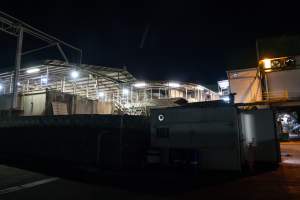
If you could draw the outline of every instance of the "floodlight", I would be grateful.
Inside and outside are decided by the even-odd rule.
[[[180,87],[180,84],[176,82],[169,82],[168,85],[169,87],[176,88]]]
[[[262,59],[264,66],[265,69],[270,69],[271,67],[271,59],[264,59],[263,61]]]
[[[129,93],[129,89],[125,88],[124,87],[122,91],[123,95],[126,95],[126,97]]]
[[[31,69],[27,69],[26,72],[26,73],[30,74],[39,72],[41,70],[38,68],[29,68]]]
[[[133,86],[137,88],[144,88],[147,84],[144,82],[138,82],[133,85]]]
[[[72,73],[70,74],[73,79],[75,79],[79,77],[79,72],[75,70],[70,72]]]
[[[43,84],[47,84],[48,82],[48,78],[45,76],[41,76],[41,83]]]
[[[104,92],[98,92],[98,97],[101,98],[105,96]]]

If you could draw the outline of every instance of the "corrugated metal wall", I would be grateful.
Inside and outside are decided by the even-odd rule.
[[[35,94],[22,96],[21,104],[21,108],[24,112],[23,116],[28,116],[43,115],[45,114],[46,100],[46,93],[41,93],[43,94]]]
[[[231,94],[232,93],[236,93],[235,98],[235,103],[248,103],[262,100],[262,91],[261,82],[259,78],[257,76],[257,68],[251,68],[249,69],[230,71],[228,72],[228,76],[230,87]]]
[[[295,69],[293,70],[288,70],[273,72],[267,74],[268,83],[268,87],[270,95],[270,99],[275,98],[285,97],[286,94],[288,98],[289,99],[300,98],[300,69]]]

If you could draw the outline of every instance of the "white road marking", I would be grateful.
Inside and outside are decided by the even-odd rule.
[[[7,188],[0,190],[0,195],[1,195],[17,191],[22,190],[27,188],[31,188],[36,186],[44,184],[58,180],[60,178],[53,177],[55,178],[50,178],[37,181],[29,183],[23,184],[24,185],[15,186]]]

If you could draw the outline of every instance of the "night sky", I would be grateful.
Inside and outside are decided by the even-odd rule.
[[[255,42],[257,38],[285,34],[298,33],[300,28],[297,7],[290,4],[263,3],[262,1],[241,1],[237,2],[221,1],[224,3],[209,1],[159,1],[123,1],[111,0],[90,2],[86,0],[77,3],[69,1],[40,1],[36,2],[26,1],[11,1],[2,4],[0,9],[46,32],[83,49],[83,63],[116,67],[127,66],[128,70],[138,78],[156,80],[170,79],[208,84],[213,84],[218,80],[226,78],[225,69],[243,66],[255,66],[256,62]],[[0,32],[0,53],[1,67],[13,66],[16,42],[15,38]],[[32,56],[23,60],[35,60],[53,58],[54,52]],[[144,42],[143,48],[140,48],[143,35],[147,25],[149,29],[148,34]],[[26,50],[30,45],[29,38],[24,45]]]

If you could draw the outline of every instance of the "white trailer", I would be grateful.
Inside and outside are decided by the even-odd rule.
[[[205,104],[193,104],[185,106],[168,108],[156,109],[151,110],[151,147],[158,149],[160,157],[160,163],[164,165],[171,165],[179,162],[187,164],[197,165],[200,169],[215,170],[240,170],[254,157],[254,161],[278,163],[280,160],[280,156],[275,124],[272,110],[240,111],[233,105],[219,103],[207,105]]]

